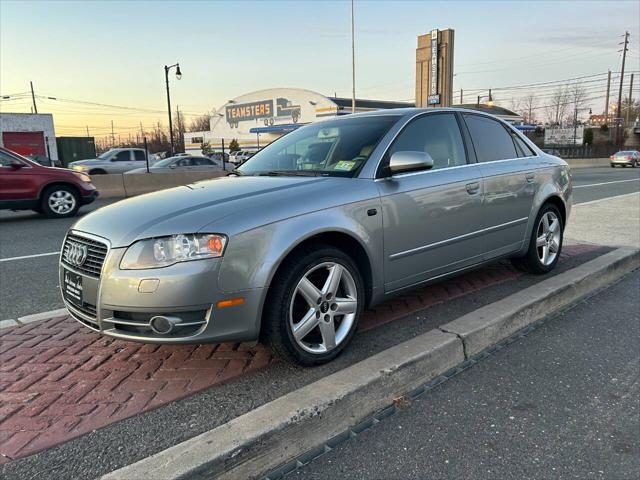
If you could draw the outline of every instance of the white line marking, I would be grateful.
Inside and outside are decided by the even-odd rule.
[[[4,262],[18,260],[47,256],[58,255],[60,254],[59,250],[58,252],[53,252],[37,254],[21,256],[5,258],[0,259],[0,262]]]
[[[607,197],[595,200],[577,203],[572,206],[576,207],[579,206],[583,206],[592,204],[599,203],[610,200],[617,199],[624,197],[637,196],[640,192],[634,192],[632,193],[631,193]]]
[[[631,182],[640,181],[640,177],[635,179],[614,181],[597,183],[591,184],[574,186],[573,189],[583,188],[613,184]]]

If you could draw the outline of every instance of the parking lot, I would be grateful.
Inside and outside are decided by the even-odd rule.
[[[74,219],[46,219],[33,212],[18,212],[0,211],[0,274],[3,284],[0,294],[0,320],[13,319],[28,315],[59,309],[63,307],[59,292],[57,272],[57,257],[65,232],[73,223]],[[600,167],[574,169],[574,203],[581,203],[640,191],[640,169],[614,169]],[[113,202],[112,200],[99,200],[81,209],[81,215]]]

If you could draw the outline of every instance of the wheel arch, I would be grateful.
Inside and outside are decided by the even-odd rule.
[[[43,195],[49,188],[57,186],[62,186],[67,187],[73,191],[77,196],[79,201],[81,198],[81,193],[78,187],[75,185],[73,183],[61,180],[53,180],[45,184],[41,187],[37,198],[40,203],[43,199]]]
[[[548,193],[537,203],[538,207],[532,210],[532,214],[530,218],[528,227],[527,227],[525,240],[519,254],[524,254],[528,250],[531,239],[532,232],[535,227],[535,221],[540,211],[545,205],[550,204],[554,205],[560,211],[563,229],[566,228],[566,223],[568,215],[568,209],[566,204],[560,193],[555,192]]]
[[[281,269],[285,261],[300,250],[310,245],[316,244],[329,245],[342,251],[348,255],[356,264],[358,268],[364,284],[365,296],[365,307],[368,306],[372,298],[373,284],[373,272],[371,263],[371,259],[364,245],[353,234],[339,230],[328,230],[326,231],[316,232],[300,239],[296,242],[284,253],[275,266],[270,274],[267,289],[266,296],[268,296],[273,280]]]

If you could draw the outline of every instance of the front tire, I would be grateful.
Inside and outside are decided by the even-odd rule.
[[[546,203],[541,209],[537,215],[534,228],[530,239],[528,251],[523,257],[512,259],[512,263],[519,269],[534,274],[544,274],[550,272],[556,265],[559,259],[562,247],[564,226],[559,209],[554,204]]]
[[[79,197],[75,190],[71,187],[63,185],[54,185],[46,189],[43,194],[40,207],[44,215],[50,218],[64,218],[71,217],[76,215],[80,205]]]
[[[264,338],[274,353],[288,362],[305,366],[319,365],[333,360],[349,343],[355,332],[365,299],[362,279],[356,264],[342,251],[330,246],[316,244],[301,249],[286,259],[271,286],[264,310],[263,323]]]

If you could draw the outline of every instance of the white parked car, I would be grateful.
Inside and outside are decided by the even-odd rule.
[[[100,155],[95,159],[89,159],[76,161],[69,163],[68,168],[91,175],[106,174],[120,174],[136,168],[146,167],[146,157],[149,156],[149,164],[154,164],[154,157],[150,154],[145,154],[145,150],[141,148],[115,148],[107,151]]]
[[[222,171],[222,164],[207,157],[182,154],[167,158],[159,161],[149,168],[149,173],[166,173],[175,171],[186,172],[199,172]],[[147,172],[146,167],[138,168],[126,172],[126,174],[138,174]]]
[[[237,151],[237,152],[230,154],[229,160],[232,163],[239,165],[243,163],[251,157],[256,152],[244,151]]]

